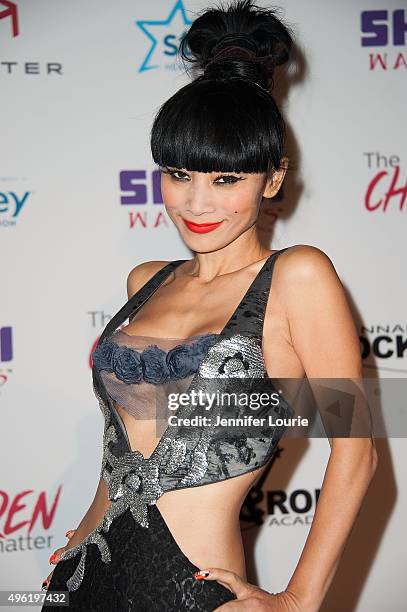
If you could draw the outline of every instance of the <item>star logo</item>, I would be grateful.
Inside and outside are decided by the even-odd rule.
[[[136,20],[135,24],[147,37],[151,44],[146,56],[139,69],[140,72],[162,67],[169,69],[176,69],[178,66],[175,60],[180,41],[187,28],[193,22],[188,19],[185,8],[181,0],[177,0],[167,18],[162,20]]]

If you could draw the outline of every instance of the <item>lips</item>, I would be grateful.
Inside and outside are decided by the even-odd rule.
[[[197,233],[206,233],[212,231],[218,227],[223,221],[218,222],[214,223],[196,223],[183,219],[184,222],[190,231]]]

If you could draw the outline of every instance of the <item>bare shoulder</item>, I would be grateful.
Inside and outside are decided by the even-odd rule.
[[[129,273],[127,279],[127,293],[129,299],[144,285],[161,269],[167,265],[170,261],[159,260],[155,261],[151,261],[143,262],[135,266]]]
[[[286,299],[291,300],[294,304],[302,296],[304,291],[313,291],[319,287],[323,286],[329,290],[329,288],[338,290],[342,285],[333,263],[329,256],[322,250],[315,246],[304,244],[298,244],[290,247],[278,257],[278,261],[273,274],[273,289]]]
[[[329,256],[319,248],[308,245],[294,245],[281,254],[275,269],[276,275],[273,279],[276,283],[278,302],[282,314],[281,318],[286,324],[288,342],[295,352],[308,378],[359,377],[362,370],[359,338],[345,289]]]
[[[305,244],[299,244],[288,247],[286,251],[279,256],[279,267],[284,269],[285,275],[289,273],[290,277],[294,276],[306,279],[327,270],[335,271],[333,263],[328,255],[323,251],[317,247]]]

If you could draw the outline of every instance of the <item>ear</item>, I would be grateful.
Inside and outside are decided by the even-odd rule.
[[[281,186],[285,176],[288,167],[288,163],[289,159],[286,156],[281,159],[280,168],[272,173],[271,177],[267,177],[265,188],[263,193],[263,197],[267,198],[271,198],[275,196],[278,192]]]

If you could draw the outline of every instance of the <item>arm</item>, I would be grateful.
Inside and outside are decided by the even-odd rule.
[[[284,275],[284,302],[286,306],[292,344],[303,365],[308,378],[338,378],[358,380],[362,378],[362,369],[359,340],[342,285],[329,258],[319,249],[300,244],[298,249],[286,257]],[[332,581],[348,538],[377,465],[377,453],[371,438],[330,438],[331,451],[313,521],[302,553],[286,590],[299,605],[300,610],[314,611],[319,609]]]
[[[100,477],[97,489],[93,500],[89,508],[85,514],[76,530],[72,530],[73,535],[66,535],[69,539],[68,543],[64,546],[54,551],[50,558],[50,563],[54,565],[58,563],[63,552],[79,544],[95,529],[97,525],[102,519],[110,503],[106,485],[102,477]],[[51,579],[52,571],[42,583],[42,588],[47,587]]]
[[[238,610],[285,612],[318,612],[335,574],[348,538],[377,465],[377,455],[372,438],[329,438],[331,452],[312,524],[300,558],[285,591],[272,594],[246,582],[234,572],[218,568],[206,568],[207,575],[202,579],[217,580],[236,594],[239,604],[233,602],[222,605],[216,611]],[[274,291],[278,288],[280,302],[284,305],[290,343],[301,363],[308,379],[352,379],[357,385],[362,376],[362,369],[359,340],[342,285],[329,258],[319,249],[306,245],[297,245],[282,254],[276,267],[273,282]]]
[[[97,525],[103,517],[110,503],[108,496],[107,486],[102,477],[100,478],[95,496],[89,508],[76,529],[74,534],[70,539],[68,544],[63,548],[66,550],[79,544],[95,529]]]

